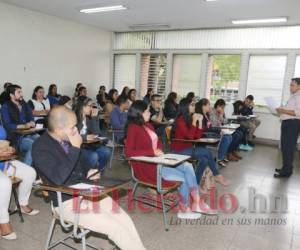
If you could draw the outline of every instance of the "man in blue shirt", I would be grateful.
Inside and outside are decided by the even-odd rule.
[[[27,129],[34,128],[35,124],[33,120],[32,112],[28,104],[24,101],[21,87],[17,85],[12,85],[8,87],[7,92],[10,98],[7,102],[4,103],[1,109],[1,113],[3,124],[8,133],[8,139],[24,156],[24,163],[28,165],[32,164],[31,150],[34,140],[40,136],[35,133],[29,135],[23,136],[18,135],[15,131],[17,129]]]

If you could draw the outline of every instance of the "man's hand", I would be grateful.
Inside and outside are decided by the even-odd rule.
[[[82,138],[78,132],[78,130],[75,126],[73,129],[69,129],[65,130],[65,134],[66,134],[72,146],[75,147],[80,148],[80,147],[82,143]]]
[[[280,114],[284,114],[286,110],[284,108],[280,107],[276,109],[277,113]]]

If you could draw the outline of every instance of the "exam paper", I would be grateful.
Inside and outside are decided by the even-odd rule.
[[[280,104],[274,97],[265,97],[264,99],[268,107],[272,114],[277,115],[277,114],[276,107],[277,109],[280,105]]]
[[[84,183],[80,183],[76,184],[69,187],[72,188],[82,190],[95,189],[99,189],[103,188],[103,187],[95,185],[88,184]]]

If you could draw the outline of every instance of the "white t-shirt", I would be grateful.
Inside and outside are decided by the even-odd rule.
[[[31,99],[31,100],[33,104],[33,108],[35,111],[50,110],[50,103],[48,98],[44,99],[42,102],[36,101],[38,100]],[[34,116],[34,119],[35,121],[41,119],[45,118],[41,116],[41,117],[36,116],[35,118]]]

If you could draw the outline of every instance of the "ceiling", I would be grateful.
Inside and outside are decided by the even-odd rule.
[[[71,20],[85,24],[91,25],[111,31],[133,31],[129,26],[140,24],[166,24],[170,25],[170,29],[185,29],[210,28],[233,27],[231,23],[231,19],[254,19],[276,17],[289,17],[287,25],[291,25],[300,24],[300,17],[299,13],[300,5],[300,0],[219,0],[216,2],[206,2],[203,0],[1,0],[4,2],[48,14]],[[109,12],[104,13],[84,14],[79,12],[80,9],[104,6],[118,5],[119,4],[125,5],[129,10]]]

